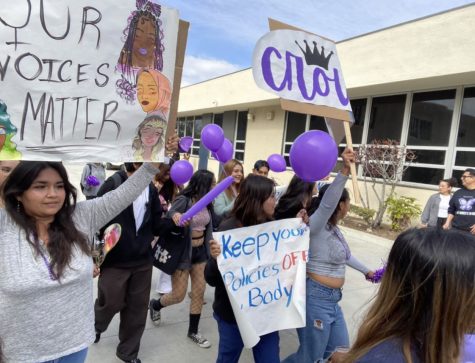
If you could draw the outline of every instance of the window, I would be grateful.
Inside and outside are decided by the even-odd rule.
[[[191,136],[193,139],[193,143],[190,152],[191,154],[196,156],[199,155],[200,139],[202,126],[202,120],[201,116],[190,116],[186,117],[182,117],[177,120],[178,136],[180,137]]]
[[[248,112],[243,110],[242,112],[238,112],[237,119],[235,134],[234,143],[234,158],[242,162],[244,161],[245,143],[247,128],[247,118]]]
[[[367,99],[357,99],[350,101],[353,113],[354,118],[354,122],[351,128],[351,132],[352,140],[353,144],[361,144],[363,135],[365,117],[367,104]],[[346,144],[346,137],[344,137],[340,144]]]
[[[387,139],[400,140],[401,138],[402,129],[406,99],[406,95],[394,95],[396,96],[377,97],[373,98],[371,112],[368,134],[368,142],[371,142],[376,139]]]

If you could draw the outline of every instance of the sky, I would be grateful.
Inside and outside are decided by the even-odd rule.
[[[193,84],[250,67],[252,63],[252,53],[257,40],[268,31],[268,17],[272,18],[334,40],[339,41],[370,32],[472,3],[474,1],[455,0],[287,0],[157,0],[163,5],[180,10],[180,18],[190,23],[183,75],[182,86]]]

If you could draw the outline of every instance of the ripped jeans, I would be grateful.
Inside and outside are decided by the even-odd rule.
[[[327,287],[307,277],[306,284],[306,327],[297,329],[300,346],[297,352],[284,359],[281,363],[318,363],[323,362],[334,352],[337,347],[349,347],[349,338],[346,323],[341,308],[338,304],[342,297],[341,289],[335,289]]]

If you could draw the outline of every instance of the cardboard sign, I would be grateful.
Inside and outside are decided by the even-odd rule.
[[[222,253],[217,260],[219,269],[228,293],[236,320],[245,346],[249,348],[257,344],[261,335],[280,330],[301,327],[305,326],[305,287],[307,252],[309,247],[309,229],[300,219],[294,218],[265,223],[255,226],[214,233],[213,238],[220,243]]]
[[[178,11],[164,7],[152,0],[94,0],[28,0],[10,4],[0,10],[0,128],[5,135],[5,142],[0,144],[0,159],[102,161],[140,161],[145,160],[164,161],[165,140],[169,119],[173,96],[178,97],[174,84],[182,80],[176,78],[175,69],[183,66],[176,63],[179,22]],[[186,26],[184,37],[186,43]]]

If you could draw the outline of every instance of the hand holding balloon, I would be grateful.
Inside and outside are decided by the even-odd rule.
[[[223,180],[218,184],[209,192],[198,201],[187,211],[182,215],[180,219],[179,224],[183,226],[184,222],[191,220],[192,217],[213,202],[214,199],[225,190],[232,184],[234,180],[231,175]]]

